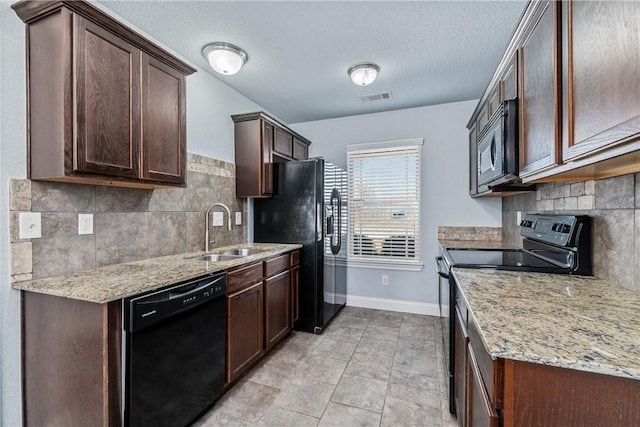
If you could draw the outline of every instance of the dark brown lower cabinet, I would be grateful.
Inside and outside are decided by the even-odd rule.
[[[531,427],[548,426],[577,427],[581,426],[596,427],[631,427],[640,426],[640,381],[631,379],[554,367],[524,362],[505,360],[505,376],[504,427]]]
[[[466,328],[466,324],[458,307],[456,307],[455,338],[455,353],[454,358],[455,362],[454,371],[454,398],[458,420],[461,426],[466,426],[466,408],[465,404],[466,400],[466,381],[467,373],[466,350],[469,341]]]
[[[120,392],[121,388],[121,300],[100,304],[24,291],[22,295],[23,374],[23,424],[27,426],[121,426]]]
[[[228,341],[227,352],[228,356],[227,381],[229,384],[236,379],[264,354],[263,309],[263,280],[235,294],[228,295]]]
[[[260,262],[242,266],[229,270],[228,274],[227,373],[227,386],[231,385],[279,342],[291,333],[293,307],[297,307],[297,301],[292,301],[292,270],[299,271],[299,251],[293,251],[288,253],[275,256]]]
[[[467,312],[461,299],[456,305],[455,340],[455,401],[459,425],[463,427],[608,427],[625,427],[640,426],[640,381],[614,376],[493,357],[486,351],[477,322],[469,310],[467,320],[461,315],[461,311]],[[462,293],[458,287],[458,297]]]
[[[467,349],[467,360],[466,369],[468,374],[467,377],[466,425],[470,427],[498,427],[499,423],[499,419],[485,388],[483,382],[475,355],[472,347],[468,344]]]
[[[297,265],[291,269],[291,327],[294,328],[296,327],[300,317],[299,302],[300,273],[300,267],[301,266]]]
[[[290,321],[291,317],[290,282],[291,273],[288,270],[265,280],[265,314],[266,350],[270,349],[291,331]]]

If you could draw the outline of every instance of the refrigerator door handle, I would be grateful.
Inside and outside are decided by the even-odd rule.
[[[331,250],[332,254],[337,255],[341,248],[341,215],[342,211],[341,202],[341,196],[337,188],[333,188],[331,196],[331,202],[332,208],[337,205],[337,221],[336,221],[334,220],[332,225],[333,227],[333,235],[331,239]],[[334,242],[334,237],[337,237],[335,243]],[[335,227],[336,223],[337,222],[337,230]]]
[[[324,230],[324,216],[323,203],[320,203],[316,204],[316,241],[318,242],[322,241]]]

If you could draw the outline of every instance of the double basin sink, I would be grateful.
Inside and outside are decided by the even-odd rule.
[[[207,254],[193,258],[193,260],[202,261],[214,262],[221,261],[225,261],[232,260],[252,255],[261,253],[267,251],[264,249],[252,248],[241,248],[229,250],[225,251],[221,253],[211,254]]]

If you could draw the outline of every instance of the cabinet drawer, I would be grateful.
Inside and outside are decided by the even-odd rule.
[[[300,263],[300,251],[297,250],[290,253],[290,265],[293,266],[294,266]]]
[[[265,276],[268,277],[278,273],[285,270],[289,268],[289,254],[284,254],[271,259],[265,261]]]
[[[457,284],[456,287],[456,298],[455,302],[457,307],[460,312],[461,318],[465,327],[467,326],[468,314],[468,309],[466,303],[459,286]]]
[[[247,266],[243,266],[233,269],[228,272],[227,287],[227,294],[232,294],[256,283],[262,280],[263,276],[263,269],[262,262],[258,262]]]
[[[469,344],[473,349],[482,381],[489,397],[495,407],[500,408],[502,405],[502,388],[503,378],[502,376],[503,370],[501,366],[502,359],[494,360],[485,349],[479,332],[474,320],[473,316],[469,315],[467,330],[469,337]]]

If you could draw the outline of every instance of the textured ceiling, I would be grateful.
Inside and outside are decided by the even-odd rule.
[[[172,49],[287,122],[292,123],[445,103],[479,98],[487,84],[526,3],[521,1],[99,1],[102,5],[120,15]],[[222,76],[211,71],[201,53],[203,46],[215,40],[239,45],[249,54],[249,61],[235,76]],[[356,87],[345,72],[349,66],[364,61],[377,63],[381,68],[378,78],[370,87]],[[359,96],[391,91],[391,100],[362,103]]]

